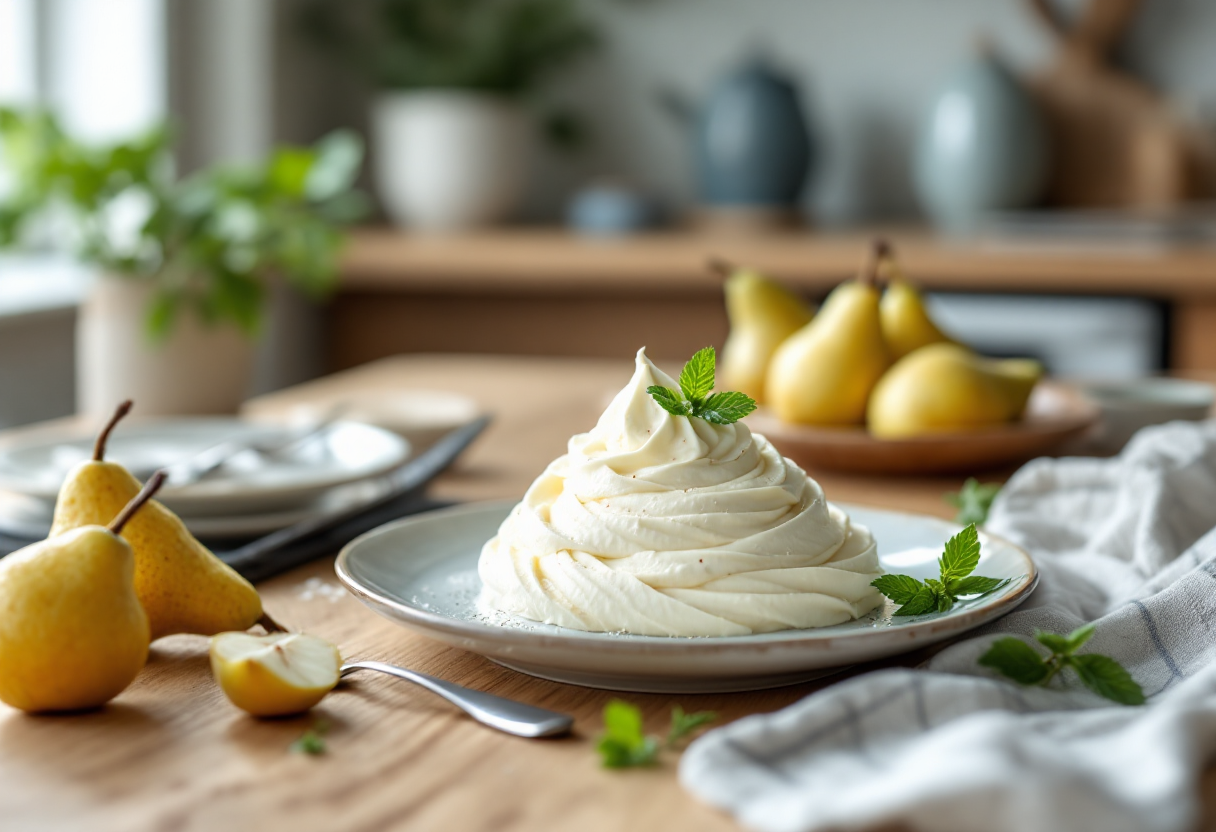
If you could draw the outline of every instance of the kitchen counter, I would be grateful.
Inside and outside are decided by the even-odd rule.
[[[177,636],[157,642],[148,666],[134,685],[99,713],[33,718],[0,706],[0,830],[16,832],[33,829],[144,831],[160,830],[272,830],[346,832],[408,829],[543,832],[547,830],[702,832],[738,829],[731,819],[693,800],[678,786],[674,756],[652,770],[605,771],[592,747],[604,704],[618,695],[643,707],[649,731],[663,731],[672,705],[718,711],[723,721],[788,705],[830,681],[750,693],[691,696],[619,694],[547,682],[506,670],[480,657],[428,640],[381,619],[339,588],[329,557],[259,585],[268,610],[290,627],[315,633],[339,644],[345,656],[390,661],[476,688],[576,715],[576,735],[556,740],[522,740],[485,729],[433,695],[385,677],[360,678],[329,696],[310,717],[257,721],[232,708],[211,680],[204,638]],[[434,356],[390,359],[252,401],[248,411],[265,416],[284,412],[296,403],[337,400],[353,391],[417,388],[446,389],[474,396],[497,415],[494,424],[432,491],[436,496],[459,501],[516,497],[549,460],[563,452],[568,435],[591,427],[609,397],[628,379],[631,363],[565,359]],[[876,479],[816,474],[830,498],[948,516],[940,494],[959,485],[955,478]],[[292,754],[288,746],[319,718],[329,721],[328,753],[317,758]],[[1216,776],[1203,781],[1208,807],[1216,806]]]

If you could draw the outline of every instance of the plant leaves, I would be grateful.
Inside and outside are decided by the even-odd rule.
[[[650,765],[656,762],[659,746],[657,739],[644,735],[641,711],[635,706],[621,700],[612,700],[604,707],[603,716],[605,731],[596,745],[604,767],[615,768]]]
[[[1067,648],[1065,652],[1072,654],[1089,640],[1095,632],[1096,625],[1091,622],[1073,631],[1066,636],[1067,644]]]
[[[704,711],[687,714],[680,705],[675,705],[672,711],[672,724],[666,742],[668,747],[674,746],[699,728],[716,720],[717,714],[711,711]]]
[[[741,392],[719,392],[709,396],[701,406],[694,406],[693,414],[715,424],[731,424],[743,418],[755,410],[757,405],[753,399]]]
[[[715,382],[716,350],[710,346],[697,351],[684,366],[679,377],[679,385],[685,399],[695,405],[701,404],[712,390]]]
[[[954,521],[964,525],[973,524],[981,525],[986,521],[992,504],[1002,487],[999,483],[980,484],[975,478],[969,478],[958,492],[953,492],[943,495],[943,499],[949,504],[959,509]]]
[[[916,579],[906,575],[888,574],[883,575],[871,582],[871,586],[875,588],[886,597],[898,604],[907,604],[924,587],[923,583]]]
[[[924,614],[936,610],[938,603],[938,594],[930,586],[923,586],[916,594],[892,614],[896,616],[907,616]]]
[[[952,579],[947,585],[950,592],[955,596],[984,595],[995,591],[1009,584],[1011,579],[992,578],[973,575],[962,579]]]
[[[1048,677],[1050,670],[1048,665],[1032,647],[1018,638],[1006,637],[995,640],[988,650],[978,659],[978,663],[1022,685],[1033,685],[1041,683]]]
[[[1060,655],[1067,655],[1070,651],[1068,637],[1036,629],[1034,633],[1034,637],[1038,642],[1052,651],[1052,653]]]
[[[1096,694],[1123,705],[1141,705],[1146,701],[1142,688],[1132,678],[1125,668],[1115,660],[1107,656],[1096,654],[1073,656],[1067,662],[1076,671],[1083,684]]]
[[[647,393],[652,396],[661,407],[671,414],[679,416],[688,416],[693,415],[690,406],[678,394],[666,387],[652,385],[647,388]]]
[[[970,524],[946,542],[943,555],[939,561],[942,582],[946,583],[951,579],[961,579],[971,574],[978,564],[980,553],[980,545],[975,524]]]

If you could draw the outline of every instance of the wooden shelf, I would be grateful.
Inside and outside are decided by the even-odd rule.
[[[555,228],[508,228],[448,237],[411,235],[383,228],[356,231],[346,254],[341,289],[329,312],[329,366],[339,369],[403,352],[463,352],[606,357],[630,353],[644,343],[659,357],[685,356],[706,343],[721,344],[728,333],[720,279],[705,267],[710,255],[754,266],[813,297],[821,297],[863,265],[874,236],[881,234],[895,244],[908,275],[925,288],[952,291],[1137,296],[1165,301],[1171,312],[1171,369],[1216,370],[1216,247],[1151,247],[1117,244],[1089,248],[946,240],[918,230],[888,229],[846,233],[793,233],[748,237],[676,231],[605,240],[583,238]]]
[[[1130,295],[1169,299],[1216,298],[1216,248],[1190,247],[1157,248],[1117,244],[1062,247],[988,241],[948,241],[921,231],[895,230],[841,233],[793,233],[753,237],[739,237],[690,232],[666,232],[616,239],[589,239],[556,229],[510,228],[453,236],[415,236],[392,230],[372,229],[355,232],[345,258],[342,289],[357,292],[419,292],[571,295],[583,293],[719,293],[721,284],[704,266],[709,255],[751,265],[812,294],[822,294],[857,270],[866,257],[871,239],[879,232],[895,243],[906,270],[921,286],[941,290]]]

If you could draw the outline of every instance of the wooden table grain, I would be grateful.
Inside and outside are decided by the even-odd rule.
[[[733,820],[693,799],[677,785],[675,757],[667,757],[658,769],[615,772],[600,769],[592,747],[603,705],[617,694],[533,679],[399,628],[376,616],[338,586],[329,557],[259,585],[266,605],[283,623],[335,641],[347,658],[372,658],[402,664],[452,681],[573,714],[578,721],[573,737],[527,741],[487,730],[428,693],[385,677],[360,677],[329,696],[310,716],[259,722],[229,705],[210,677],[203,638],[180,636],[157,641],[148,666],[132,686],[102,711],[70,716],[28,716],[0,706],[0,830],[159,832],[226,830],[360,832],[387,830],[527,830],[710,832],[738,829]],[[630,376],[630,362],[430,356],[393,358],[251,402],[248,412],[262,416],[284,415],[296,404],[338,400],[354,391],[428,388],[452,390],[474,396],[497,416],[493,425],[452,471],[434,486],[436,496],[460,500],[516,497],[551,458],[562,452],[569,434],[590,428],[609,397]],[[941,494],[959,483],[946,478],[882,480],[824,475],[819,477],[830,498],[948,516]],[[724,721],[789,705],[825,683],[811,683],[764,692],[694,696],[624,694],[643,708],[650,731],[661,732],[672,705],[718,711]],[[326,754],[310,758],[288,750],[300,734],[321,718],[329,723]]]

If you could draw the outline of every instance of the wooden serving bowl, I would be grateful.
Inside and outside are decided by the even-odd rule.
[[[1018,464],[1058,449],[1067,441],[1078,437],[1097,422],[1100,410],[1070,387],[1050,382],[1039,382],[1020,421],[984,429],[895,440],[874,438],[864,427],[817,427],[784,423],[761,408],[746,420],[753,432],[765,435],[781,453],[806,468],[868,474],[912,474],[977,473]]]

